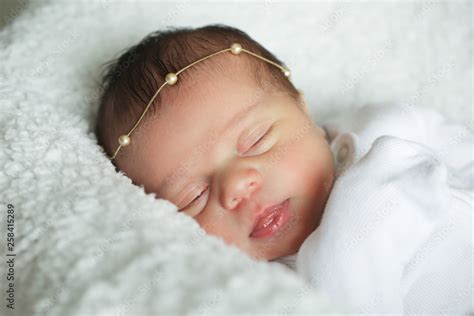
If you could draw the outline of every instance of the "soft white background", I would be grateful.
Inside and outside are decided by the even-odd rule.
[[[241,28],[273,52],[290,67],[295,85],[304,90],[316,120],[321,121],[329,112],[371,103],[402,103],[408,106],[430,106],[473,127],[472,96],[472,2],[442,1],[277,3],[270,1],[255,3],[201,3],[188,1],[164,3],[148,1],[42,1],[18,2],[19,10],[8,11],[0,37],[0,199],[2,203],[13,203],[17,211],[17,252],[20,259],[16,264],[18,316],[36,313],[52,315],[103,315],[126,310],[137,314],[164,313],[216,313],[221,315],[232,312],[287,314],[292,312],[315,313],[327,310],[319,295],[309,290],[300,279],[276,265],[251,263],[243,254],[215,238],[205,236],[196,224],[184,215],[176,215],[174,205],[145,194],[124,176],[117,173],[99,150],[92,131],[97,105],[97,84],[101,64],[117,56],[119,51],[137,42],[150,32],[166,26],[198,26],[213,23],[223,23]],[[4,254],[5,243],[1,242],[0,248]],[[5,227],[2,216],[2,237]]]

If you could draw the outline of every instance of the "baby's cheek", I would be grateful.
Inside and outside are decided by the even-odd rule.
[[[215,213],[218,212],[225,212],[225,210],[222,211],[220,210],[213,212],[206,210],[201,214],[195,217],[195,219],[199,224],[203,228],[207,234],[222,238],[228,243],[234,244],[238,244],[239,242],[237,235],[234,232],[234,228],[232,224],[226,221],[226,216],[222,216],[225,214]]]
[[[306,137],[302,137],[302,138],[287,142],[285,153],[282,157],[279,166],[280,170],[283,170],[285,179],[291,185],[290,189],[302,194],[307,193],[312,194],[319,189],[317,188],[321,185],[319,179],[323,179],[324,163],[324,156],[320,154],[317,142],[313,141],[309,135]]]

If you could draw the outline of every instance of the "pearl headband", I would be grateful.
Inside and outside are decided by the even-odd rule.
[[[178,80],[178,75],[187,69],[198,63],[216,55],[229,51],[234,55],[238,55],[243,52],[258,58],[279,68],[283,72],[285,76],[289,78],[290,74],[290,70],[270,60],[245,49],[238,43],[233,43],[230,48],[223,49],[202,58],[186,66],[180,70],[175,73],[168,73],[165,78],[165,82],[160,86],[149,102],[145,108],[143,112],[137,121],[128,133],[123,135],[119,136],[118,141],[119,145],[116,149],[112,157],[107,157],[111,160],[115,159],[118,153],[122,147],[126,147],[130,145],[131,141],[131,137],[130,136],[137,127],[143,118],[145,114],[154,100],[161,90],[165,85],[175,85]]]

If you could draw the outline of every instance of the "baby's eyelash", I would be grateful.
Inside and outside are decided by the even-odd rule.
[[[266,138],[270,130],[270,129],[266,131],[268,132],[264,132],[266,133],[262,135],[251,147],[251,148],[255,146],[259,143],[264,139]]]
[[[205,190],[204,190],[190,202],[187,205],[180,209],[180,211],[181,211],[191,206],[198,201],[201,197],[201,196],[205,194],[205,192],[210,188],[208,187],[207,186]]]
[[[267,138],[271,131],[273,127],[273,126],[274,125],[270,126],[264,134],[247,150],[247,152],[255,147],[259,144],[265,139]]]
[[[207,189],[206,187],[206,190],[204,190],[192,201],[187,205],[189,205],[193,203],[197,200],[204,194]]]

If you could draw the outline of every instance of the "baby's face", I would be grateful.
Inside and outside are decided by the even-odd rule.
[[[194,218],[208,234],[220,237],[229,244],[235,245],[254,258],[269,260],[297,252],[303,241],[318,225],[333,182],[334,168],[330,149],[323,130],[312,123],[303,105],[281,92],[264,92],[246,75],[231,77],[217,75],[188,79],[198,83],[174,99],[171,106],[164,106],[153,120],[146,123],[138,137],[133,139],[137,164],[120,167],[137,182],[144,185],[147,192],[155,192],[158,197],[166,199],[177,205],[181,212]],[[254,237],[252,232],[257,215],[270,206],[280,203],[288,199],[290,219],[280,230],[267,237]],[[173,85],[164,89],[174,89]]]

